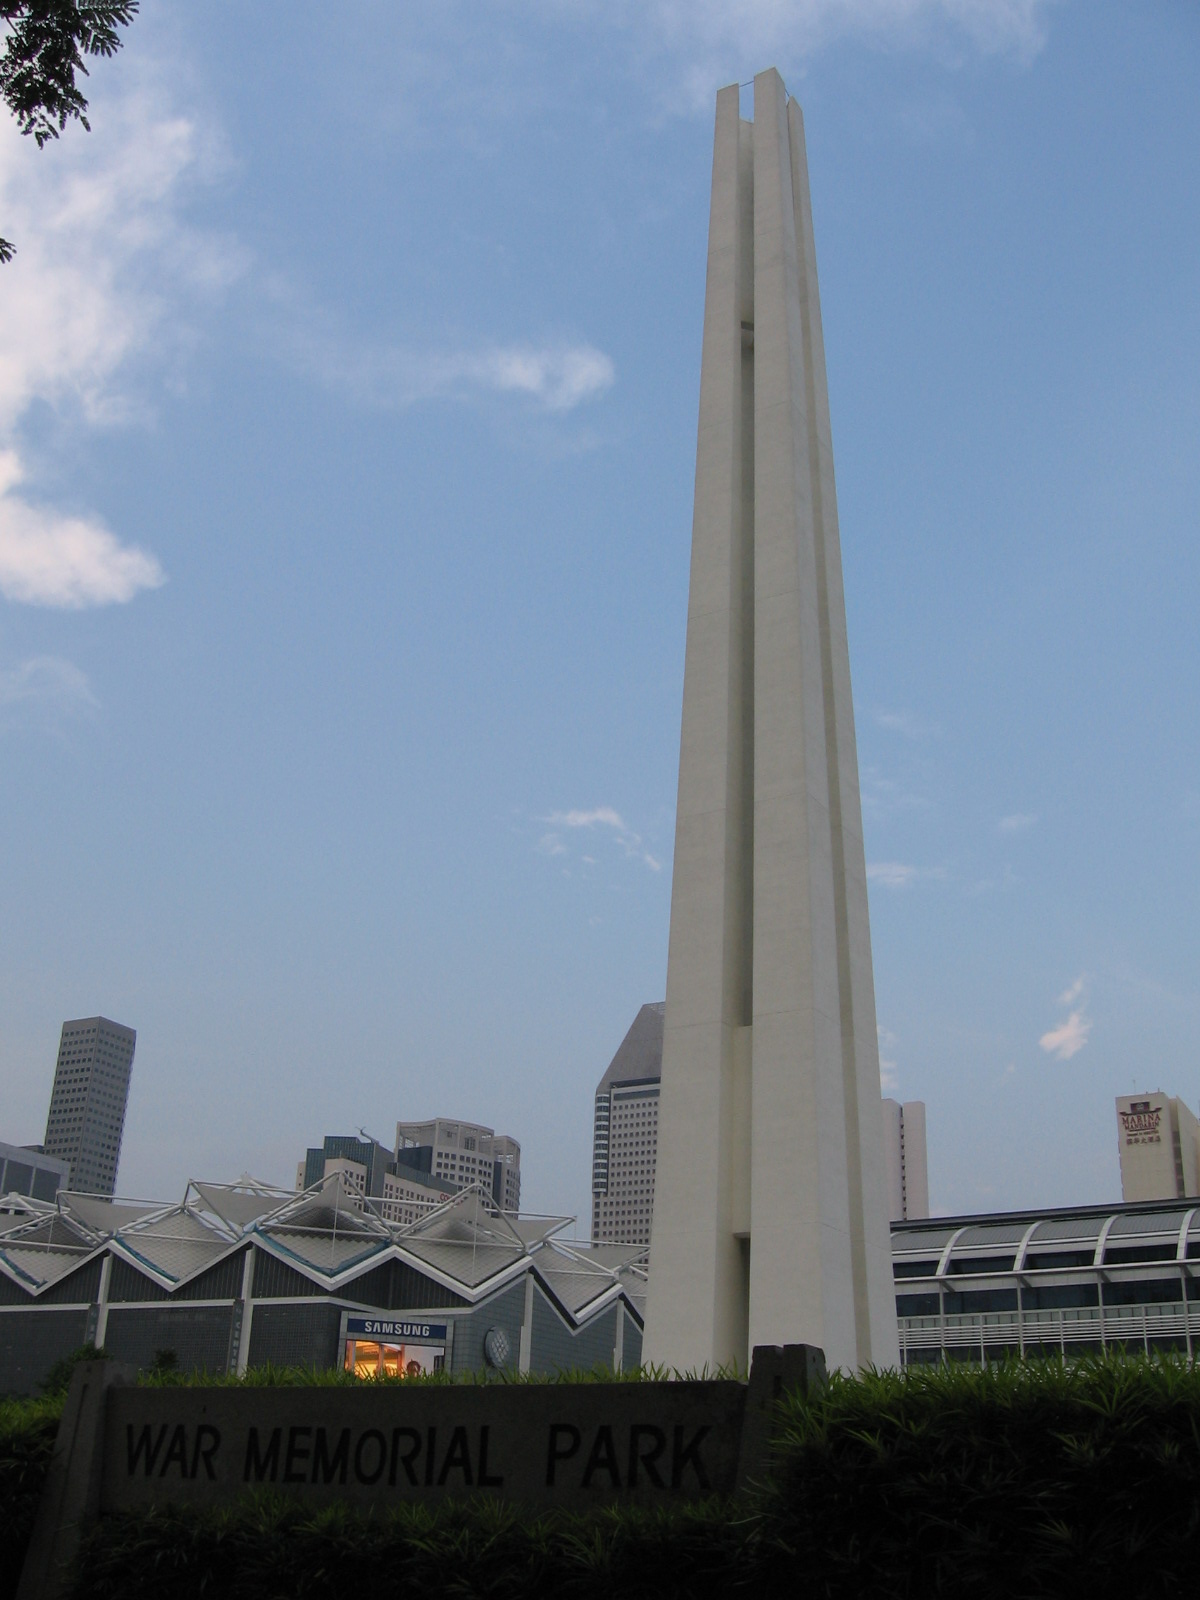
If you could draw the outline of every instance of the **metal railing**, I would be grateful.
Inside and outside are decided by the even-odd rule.
[[[928,1361],[932,1353],[984,1361],[1015,1352],[1042,1355],[1057,1348],[1064,1356],[1087,1348],[1140,1345],[1146,1352],[1170,1342],[1192,1358],[1194,1341],[1200,1341],[1200,1301],[1058,1310],[1038,1310],[898,1318],[902,1364],[912,1359]]]

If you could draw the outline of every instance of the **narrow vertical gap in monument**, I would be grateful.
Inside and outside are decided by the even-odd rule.
[[[742,672],[742,724],[740,790],[741,826],[741,903],[739,916],[741,932],[740,1025],[746,1028],[753,1023],[754,891],[754,672],[752,666]],[[741,570],[741,633],[746,663],[754,663],[754,511],[752,487],[754,482],[754,324],[742,325],[742,476],[743,488]]]
[[[749,1327],[750,1291],[750,1256],[752,1244],[751,1238],[747,1236],[736,1239],[738,1258],[740,1301],[740,1314],[737,1329],[738,1348],[746,1353],[740,1358],[745,1364],[748,1372],[751,1357]]]

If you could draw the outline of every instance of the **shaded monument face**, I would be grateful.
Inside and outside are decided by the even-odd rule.
[[[670,946],[645,1360],[683,1368],[746,1359],[757,1344],[809,1343],[824,1348],[830,1366],[898,1365],[897,1329],[885,1203],[879,1077],[865,869],[828,405],[802,116],[773,69],[754,79],[754,122],[740,120],[738,87],[721,90],[717,102]]]

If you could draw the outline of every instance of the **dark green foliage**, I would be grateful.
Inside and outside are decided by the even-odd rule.
[[[121,46],[118,28],[129,24],[138,9],[138,0],[7,0],[0,4],[0,16],[9,28],[4,55],[0,60],[0,92],[24,135],[32,134],[39,146],[58,136],[69,118],[75,118],[90,131],[86,115],[87,103],[76,83],[76,72],[87,75],[85,55],[111,57]]]
[[[15,1594],[20,1567],[55,1440],[62,1401],[61,1395],[19,1402],[0,1400],[0,1527],[3,1531],[0,1549],[0,1600],[10,1600]]]
[[[91,1534],[74,1600],[181,1600],[218,1595],[235,1600],[296,1600],[368,1592],[379,1597],[434,1590],[447,1596],[678,1597],[745,1593],[801,1600],[923,1600],[931,1596],[1028,1597],[1182,1596],[1194,1592],[1200,1567],[1200,1373],[1179,1360],[1112,1356],[1065,1366],[1054,1361],[994,1368],[951,1366],[832,1380],[814,1395],[789,1397],[783,1405],[773,1481],[746,1502],[697,1504],[654,1513],[616,1509],[588,1516],[531,1517],[484,1501],[433,1511],[411,1504],[368,1516],[341,1507],[315,1512],[264,1495],[207,1514],[166,1509],[106,1522]],[[0,1524],[17,1532],[7,1550],[23,1548],[62,1397],[0,1404]],[[246,1375],[248,1383],[355,1383],[349,1376],[277,1368]],[[196,1379],[175,1371],[148,1381],[185,1384]]]
[[[824,1392],[786,1402],[773,1491],[764,1502],[764,1546],[773,1548],[772,1569],[801,1570],[817,1594],[832,1596],[1032,1596],[1166,1595],[1194,1593],[1200,1571],[1200,1374],[1176,1358],[1150,1361],[1115,1355],[1066,1365],[1055,1362],[980,1368],[951,1366],[831,1380]]]
[[[307,1513],[275,1497],[257,1497],[244,1507],[199,1515],[162,1510],[140,1518],[113,1519],[88,1548],[75,1600],[182,1600],[218,1594],[225,1600],[324,1600],[359,1593],[387,1596],[418,1593],[520,1600],[545,1594],[572,1600],[587,1597],[643,1597],[647,1600],[745,1591],[756,1570],[748,1552],[755,1529],[715,1503],[665,1513],[623,1512],[532,1518],[483,1501],[434,1511],[410,1504],[371,1518],[339,1508]]]
[[[76,73],[87,75],[85,56],[111,57],[121,46],[118,29],[128,25],[138,10],[138,0],[0,0],[0,19],[8,26],[4,52],[0,60],[0,93],[24,135],[32,135],[40,148],[61,132],[69,118],[76,118],[88,131],[87,102],[77,84]],[[0,263],[12,259],[14,246],[0,238]]]
[[[83,1345],[63,1357],[52,1366],[38,1386],[44,1395],[61,1399],[66,1395],[74,1370],[81,1362],[105,1358],[106,1352],[91,1345]]]

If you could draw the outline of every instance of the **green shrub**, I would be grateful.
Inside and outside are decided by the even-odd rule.
[[[3,1531],[3,1547],[0,1551],[0,1600],[12,1600],[53,1447],[62,1405],[62,1394],[32,1400],[0,1400],[0,1527]]]
[[[1193,1593],[1200,1567],[1200,1372],[1176,1358],[1149,1360],[1115,1355],[1067,1364],[1052,1361],[985,1368],[950,1366],[832,1380],[820,1393],[785,1401],[772,1492],[764,1502],[764,1542],[772,1547],[775,1572],[798,1563],[818,1593],[831,1596],[1034,1596],[1165,1595]]]
[[[90,1534],[74,1600],[189,1600],[218,1595],[235,1600],[305,1600],[369,1590],[377,1599],[424,1590],[447,1596],[657,1597],[726,1595],[755,1590],[761,1600],[925,1600],[926,1596],[1027,1597],[1186,1596],[1200,1571],[1200,1372],[1175,1358],[1112,1356],[1071,1364],[1030,1363],[983,1370],[960,1365],[833,1379],[815,1394],[784,1397],[771,1480],[746,1501],[697,1503],[653,1512],[614,1508],[586,1516],[533,1516],[485,1501],[428,1509],[412,1503],[367,1515],[342,1506],[314,1511],[262,1494],[205,1514],[169,1508],[107,1520]],[[6,1550],[22,1548],[53,1441],[62,1398],[0,1404],[0,1524],[16,1533]],[[265,1367],[241,1380],[253,1384],[355,1384],[349,1375]],[[196,1376],[166,1371],[145,1382],[198,1382]]]
[[[54,1363],[38,1386],[41,1393],[48,1396],[64,1397],[70,1385],[70,1381],[76,1367],[82,1362],[105,1358],[106,1352],[101,1348],[88,1344],[79,1347]]]
[[[433,1509],[407,1504],[373,1517],[338,1507],[308,1512],[276,1497],[259,1496],[235,1508],[199,1514],[164,1509],[139,1517],[111,1519],[89,1543],[74,1600],[194,1600],[219,1594],[223,1600],[336,1600],[348,1594],[478,1596],[507,1600],[552,1595],[558,1600],[652,1599],[745,1592],[757,1570],[748,1555],[755,1528],[715,1502],[660,1512],[608,1511],[586,1516],[531,1516],[485,1501]]]

